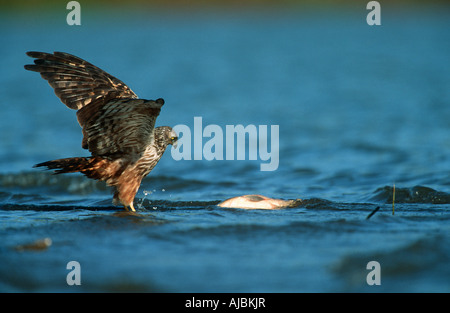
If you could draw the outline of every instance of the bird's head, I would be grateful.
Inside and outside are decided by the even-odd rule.
[[[177,134],[172,128],[170,128],[169,137],[168,135],[169,139],[169,144],[170,144],[175,148],[177,148],[178,135]]]
[[[177,146],[178,135],[177,134],[171,127],[167,126],[163,126],[155,128],[155,134],[157,141],[159,141],[166,147],[170,144],[174,146],[175,149]]]

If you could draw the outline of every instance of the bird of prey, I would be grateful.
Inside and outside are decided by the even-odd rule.
[[[53,88],[55,93],[66,106],[77,111],[77,118],[83,133],[82,147],[89,150],[92,156],[88,157],[74,157],[54,160],[37,164],[34,167],[46,167],[54,170],[56,174],[79,172],[92,179],[104,181],[115,190],[113,200],[115,205],[122,204],[126,210],[135,211],[133,201],[143,178],[148,175],[158,162],[169,144],[176,145],[177,135],[170,126],[155,127],[155,122],[164,103],[164,99],[150,100],[139,99],[137,95],[123,82],[90,63],[76,56],[62,52],[47,53],[41,52],[27,52],[28,56],[35,58],[34,64],[24,66],[26,70],[38,72]]]

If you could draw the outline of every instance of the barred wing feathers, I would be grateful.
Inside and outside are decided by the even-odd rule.
[[[35,59],[33,64],[29,65],[25,65],[25,69],[32,71],[39,72],[44,79],[54,88],[55,93],[65,105],[72,109],[80,109],[89,104],[97,100],[107,101],[116,98],[138,98],[136,94],[125,84],[120,80],[116,78],[90,63],[82,59],[68,53],[60,52],[48,53],[31,51],[26,54]]]
[[[92,64],[76,56],[62,52],[47,53],[41,52],[27,52],[28,56],[35,58],[34,64],[25,65],[25,69],[37,72],[54,88],[56,94],[67,107],[77,110],[77,117],[83,133],[82,147],[89,150],[93,156],[105,156],[111,159],[118,158],[129,154],[128,158],[135,159],[140,157],[146,148],[153,140],[153,132],[156,119],[164,102],[164,99],[150,100],[140,99],[126,84]]]
[[[129,155],[130,158],[139,158],[147,147],[153,141],[155,121],[160,112],[161,108],[164,103],[162,99],[153,100],[133,99],[116,99],[100,105],[96,104],[90,105],[83,108],[77,112],[77,117],[79,122],[82,127],[83,136],[82,147],[89,150],[93,156],[103,156],[111,158],[115,158],[121,155]]]

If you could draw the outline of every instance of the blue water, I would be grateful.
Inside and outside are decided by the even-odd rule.
[[[2,12],[0,22],[0,254],[0,291],[38,292],[51,291],[262,292],[450,292],[450,258],[450,32],[449,7],[383,8],[381,26],[367,26],[365,4],[362,8],[304,9],[273,11],[180,11],[164,10],[83,10],[82,26],[68,26],[65,22],[66,10],[35,14],[31,12]],[[32,60],[25,55],[25,51],[66,51],[86,59],[127,83],[140,97],[149,99],[164,98],[166,102],[157,121],[158,126],[183,124],[193,128],[194,117],[202,117],[203,125],[279,125],[279,166],[276,171],[260,172],[261,160],[174,160],[169,150],[142,184],[136,202],[140,216],[119,215],[111,203],[112,195],[105,185],[75,174],[57,176],[31,167],[37,163],[58,158],[88,155],[81,147],[81,130],[76,121],[75,112],[66,108],[40,76],[22,68]],[[245,194],[261,194],[275,198],[304,200],[299,207],[272,211],[216,207],[221,200]],[[81,264],[81,286],[68,286],[66,263],[74,260]],[[368,286],[366,263],[374,260],[381,264],[381,286]],[[49,237],[52,245],[37,251],[22,246]],[[395,214],[392,215],[393,184],[395,188]],[[365,218],[377,207],[381,208],[369,219]]]

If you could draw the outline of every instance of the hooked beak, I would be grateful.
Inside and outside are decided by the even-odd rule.
[[[176,137],[174,137],[171,142],[172,146],[176,149],[177,148],[177,144],[178,138]]]

